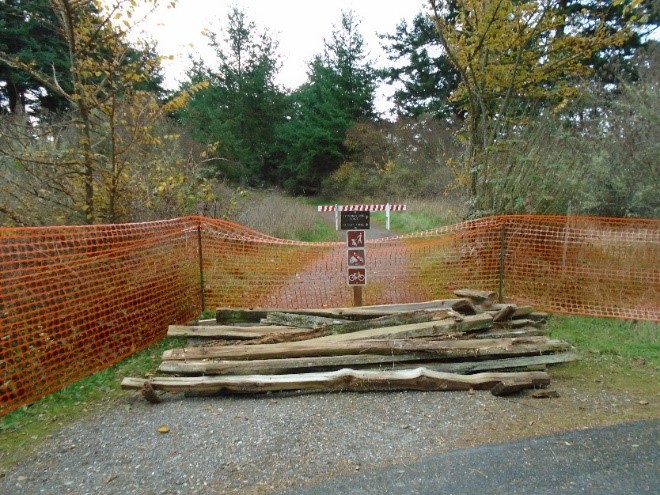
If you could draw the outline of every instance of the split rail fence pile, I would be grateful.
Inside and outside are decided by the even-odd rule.
[[[184,323],[197,318],[202,309],[253,307],[292,309],[347,307],[352,304],[352,290],[346,285],[346,250],[343,242],[311,243],[279,240],[230,222],[199,217],[188,217],[166,221],[136,224],[29,228],[0,227],[0,416],[116,362],[165,337],[169,324]],[[450,297],[455,289],[473,287],[495,292],[500,300],[552,312],[660,321],[660,221],[580,217],[506,216],[484,218],[419,233],[367,241],[369,280],[362,297],[365,305],[420,302]]]
[[[545,388],[551,382],[545,366],[579,359],[569,343],[549,338],[546,323],[547,313],[536,312],[530,307],[511,304],[493,304],[494,292],[462,290],[455,293],[461,298],[406,304],[382,305],[354,308],[314,309],[293,313],[270,310],[219,310],[217,316],[218,324],[169,326],[168,336],[187,336],[198,344],[164,352],[159,372],[173,376],[159,376],[146,379],[129,377],[122,380],[122,388],[141,391],[150,402],[160,402],[159,391],[201,394],[275,392],[298,390],[334,391],[360,391],[409,389],[434,391],[488,389],[495,395],[506,395],[524,390]],[[536,391],[544,396],[549,396],[549,391]],[[242,325],[226,325],[231,321]]]

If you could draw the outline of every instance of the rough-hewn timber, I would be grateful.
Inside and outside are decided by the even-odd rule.
[[[296,357],[330,356],[356,354],[387,354],[426,353],[436,359],[476,359],[496,356],[509,357],[560,352],[570,350],[571,346],[562,340],[552,340],[545,337],[526,337],[510,339],[478,339],[435,341],[429,341],[420,339],[398,340],[394,339],[380,340],[368,340],[333,342],[319,342],[321,339],[287,343],[247,345],[240,346],[234,345],[215,347],[197,347],[181,348],[165,351],[162,360],[219,359],[234,359],[239,360]]]
[[[292,328],[288,326],[254,326],[246,327],[230,325],[200,325],[202,326],[169,325],[167,336],[172,337],[177,337],[181,336],[188,337],[204,337],[243,340],[256,339],[276,333],[285,333],[292,334],[311,333],[310,329],[296,328]]]
[[[124,378],[121,385],[123,389],[142,390],[147,381],[153,390],[161,390],[169,392],[190,392],[215,394],[223,392],[240,393],[255,393],[298,390],[352,391],[413,390],[438,391],[480,389],[491,389],[503,381],[514,381],[518,384],[525,384],[527,388],[543,387],[549,384],[549,375],[544,372],[498,373],[481,373],[473,375],[461,375],[433,371],[423,368],[417,368],[412,370],[382,371],[344,369],[332,372],[291,374],[285,375],[259,375],[208,377],[161,377],[150,379]]]
[[[462,314],[475,314],[479,312],[469,300],[464,298],[450,299],[435,300],[419,303],[393,304],[338,308],[318,309],[301,309],[291,310],[272,308],[273,309],[259,308],[240,309],[224,308],[218,308],[216,312],[216,319],[217,323],[253,322],[258,323],[271,312],[284,312],[332,318],[338,317],[355,320],[360,319],[366,319],[399,313],[420,310],[440,310],[451,309]]]
[[[360,368],[396,369],[422,366],[437,371],[465,374],[487,371],[520,369],[537,370],[549,364],[564,363],[580,359],[579,353],[564,352],[555,354],[486,360],[457,362],[428,362],[429,357],[425,354],[381,355],[358,355],[271,359],[239,361],[231,360],[210,361],[198,360],[184,362],[178,361],[163,361],[158,370],[163,373],[192,376],[197,375],[217,375],[234,374],[238,375],[257,374],[278,374],[308,371],[326,371],[343,367]]]

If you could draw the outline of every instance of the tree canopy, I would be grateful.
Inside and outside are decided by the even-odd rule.
[[[404,19],[396,26],[395,34],[385,34],[379,35],[392,65],[381,70],[381,75],[388,83],[397,85],[393,98],[397,114],[404,117],[418,117],[425,114],[430,114],[440,118],[448,118],[458,110],[455,104],[449,101],[452,92],[457,88],[459,81],[458,73],[447,57],[438,38],[435,25],[431,17],[423,13],[418,13],[410,25]]]
[[[266,31],[258,32],[255,23],[248,21],[244,12],[234,7],[228,15],[223,40],[214,32],[208,33],[208,40],[217,57],[217,66],[208,66],[203,60],[196,60],[190,75],[190,85],[208,80],[208,86],[194,95],[182,113],[182,119],[191,129],[196,138],[209,146],[215,170],[224,176],[234,180],[242,179],[247,184],[260,184],[273,178],[276,173],[272,157],[276,152],[276,130],[284,118],[284,93],[274,81],[280,66],[277,44]]]
[[[282,61],[276,38],[234,6],[206,38],[216,58],[194,60],[187,80],[174,92],[163,91],[161,61],[154,44],[134,38],[134,29],[158,0],[145,1],[138,10],[135,0],[0,0],[0,222],[10,224],[121,222],[196,212],[218,212],[220,184],[282,187],[295,194],[336,194],[383,202],[402,191],[410,195],[468,194],[472,214],[581,211],[589,214],[650,215],[657,211],[657,119],[653,113],[657,91],[657,44],[648,35],[658,28],[659,12],[654,0],[429,0],[426,9],[380,36],[389,61],[377,70],[367,51],[359,19],[352,11],[344,12],[324,41],[324,48],[308,62],[306,81],[287,91],[276,83]],[[375,106],[378,84],[393,84],[395,114],[380,115]]]
[[[375,118],[374,97],[376,74],[371,63],[367,60],[364,48],[364,40],[359,31],[359,21],[351,11],[342,13],[340,27],[335,27],[330,40],[326,40],[324,52],[315,56],[309,67],[307,81],[290,96],[290,113],[288,121],[281,129],[282,142],[285,158],[280,170],[283,183],[290,190],[298,192],[317,192],[323,179],[336,170],[346,156],[344,142],[346,131],[356,122],[362,119],[371,119]]]

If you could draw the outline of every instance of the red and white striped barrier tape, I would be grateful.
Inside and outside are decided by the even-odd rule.
[[[337,210],[337,208],[341,211],[386,211],[388,206],[387,204],[374,204],[368,205],[363,204],[359,205],[318,205],[318,212],[332,212]],[[389,211],[406,211],[406,204],[391,204],[389,207]]]

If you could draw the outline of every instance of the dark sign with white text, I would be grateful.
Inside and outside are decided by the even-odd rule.
[[[370,228],[370,211],[340,211],[340,226],[341,230],[364,230]]]

